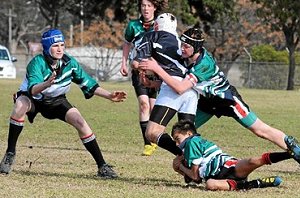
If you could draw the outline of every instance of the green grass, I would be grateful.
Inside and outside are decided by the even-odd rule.
[[[95,96],[89,100],[85,100],[81,92],[75,85],[68,95],[69,100],[79,109],[95,133],[106,160],[113,165],[120,176],[118,180],[103,180],[96,178],[96,166],[90,154],[85,150],[78,137],[75,129],[57,120],[47,120],[38,115],[33,125],[26,122],[23,132],[20,137],[17,148],[17,156],[13,172],[9,175],[0,175],[0,197],[124,197],[158,197],[234,197],[298,197],[300,193],[300,181],[299,166],[294,160],[290,160],[269,166],[265,166],[255,171],[250,175],[249,179],[267,176],[278,175],[283,178],[283,183],[279,188],[257,189],[244,192],[209,192],[199,188],[185,188],[183,179],[172,170],[173,155],[159,148],[152,157],[141,157],[143,144],[138,122],[137,101],[130,83],[100,83],[103,87],[109,90],[126,90],[129,98],[123,103],[114,103]],[[272,126],[283,130],[299,139],[300,119],[299,91],[280,91],[240,89],[241,94],[245,100],[262,120]],[[237,157],[241,158],[259,155],[267,151],[280,151],[280,149],[267,141],[258,138],[231,119],[225,117],[220,119],[213,118],[199,130],[203,136],[215,142],[227,152]],[[12,109],[11,95],[17,90],[21,80],[14,81],[1,79],[0,112],[0,158],[5,153],[9,116]]]

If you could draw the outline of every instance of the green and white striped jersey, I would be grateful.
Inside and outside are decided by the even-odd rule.
[[[220,70],[211,54],[204,48],[203,49],[203,53],[199,56],[194,65],[193,64],[188,73],[188,75],[194,84],[194,89],[200,94],[201,94],[206,97],[215,96],[217,96],[221,98],[227,98],[226,91],[229,89],[230,85],[226,77],[222,71]],[[230,98],[231,100],[231,96],[229,96]]]
[[[222,152],[222,150],[216,145],[214,143],[204,139],[199,135],[196,135],[191,137],[186,141],[183,151],[184,149],[184,157],[186,161],[189,168],[193,165],[198,165],[199,167],[199,176],[204,179],[207,179],[218,174],[220,172],[220,168],[224,165],[225,162],[230,159],[234,159],[234,158]]]
[[[147,32],[143,26],[142,20],[140,19],[136,19],[134,20],[130,20],[125,30],[125,40],[130,43],[133,43],[135,47],[137,47],[141,41],[142,38],[145,32]],[[153,31],[153,27],[152,25],[148,31]]]
[[[57,70],[57,75],[53,85],[44,90],[39,94],[31,97],[37,100],[41,100],[56,97],[65,94],[70,90],[71,82],[78,84],[84,95],[87,99],[93,96],[95,89],[99,86],[95,79],[94,79],[84,71],[77,61],[72,57],[65,54],[60,62],[60,67],[58,71]],[[26,76],[19,90],[31,92],[30,91],[34,85],[44,82],[53,74],[53,70],[42,54],[38,54],[32,59],[27,66],[26,72]]]

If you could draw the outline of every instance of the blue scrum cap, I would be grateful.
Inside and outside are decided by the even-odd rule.
[[[50,50],[51,46],[55,43],[61,42],[65,42],[64,36],[63,35],[61,31],[57,29],[51,29],[43,33],[41,41],[43,48],[43,50],[44,54],[52,56],[51,55]]]

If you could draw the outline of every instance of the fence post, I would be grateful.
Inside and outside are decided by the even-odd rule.
[[[248,74],[248,82],[247,83],[249,88],[251,88],[251,77],[252,63],[252,56],[251,55],[245,47],[243,48],[246,53],[249,57],[249,61]]]

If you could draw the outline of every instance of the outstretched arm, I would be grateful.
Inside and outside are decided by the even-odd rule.
[[[179,94],[182,94],[187,90],[193,87],[194,86],[192,82],[187,78],[186,78],[181,81],[178,80],[169,75],[152,57],[151,59],[143,60],[139,63],[139,69],[145,70],[149,70],[154,72],[166,83],[175,91]]]
[[[127,93],[123,91],[116,91],[110,92],[100,87],[97,87],[97,88],[94,93],[95,95],[105,98],[114,102],[123,102],[127,97]]]
[[[56,77],[56,73],[54,70],[52,74],[47,81],[37,84],[33,86],[32,85],[31,94],[34,95],[38,94],[40,93],[49,87],[53,84],[54,84],[54,82]]]

